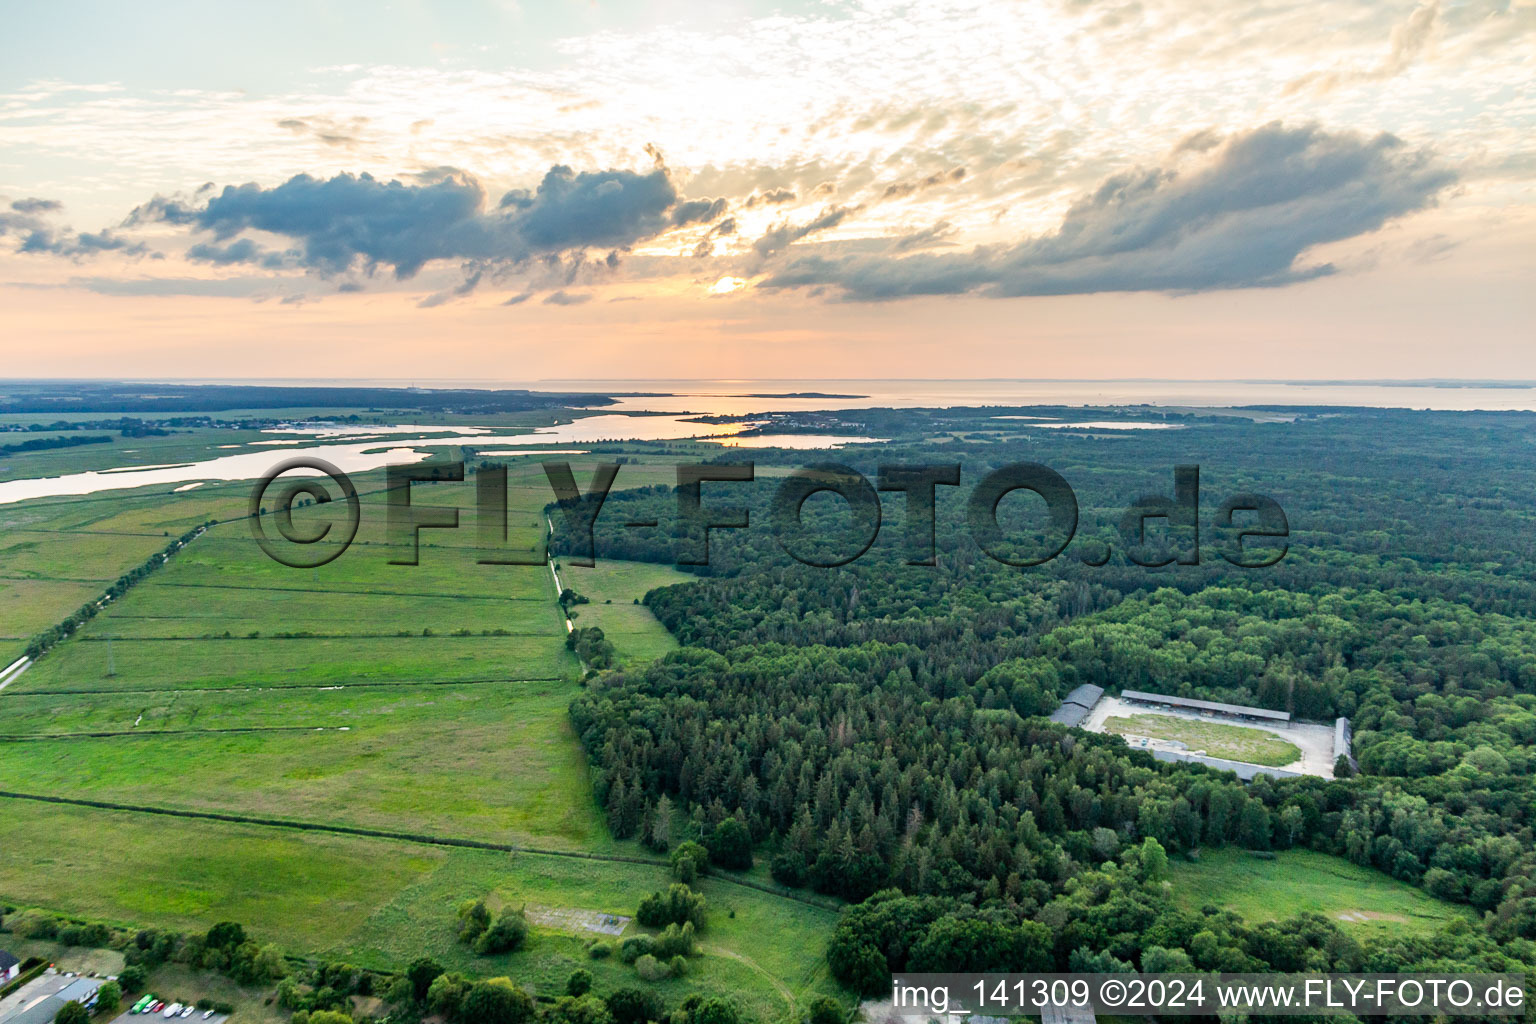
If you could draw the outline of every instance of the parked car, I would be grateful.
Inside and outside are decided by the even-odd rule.
[[[183,1018],[189,1017],[194,1011],[195,1007],[192,1005],[186,1005],[181,1012],[179,1016]]]
[[[203,1013],[202,1018],[203,1020],[207,1020],[212,1016],[215,1011],[210,1009]]]
[[[174,1003],[165,1009],[163,1016],[168,1019],[175,1017],[179,1014],[182,1007],[180,1003]]]

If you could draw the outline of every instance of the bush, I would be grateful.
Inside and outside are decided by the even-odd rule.
[[[470,900],[460,904],[457,911],[459,919],[458,937],[461,942],[472,944],[488,929],[491,923],[490,913],[483,900]]]
[[[685,975],[687,971],[687,958],[681,954],[673,957],[668,963],[670,974],[674,977],[681,977]]]
[[[807,1024],[844,1024],[846,1015],[841,1005],[833,998],[829,996],[821,996],[811,1003],[806,1020]]]
[[[52,940],[57,937],[60,926],[58,919],[40,910],[34,909],[26,909],[7,917],[8,926],[12,932],[25,938]]]
[[[407,969],[406,976],[413,988],[414,997],[419,1003],[426,1000],[428,990],[435,979],[444,973],[444,968],[429,957],[420,957],[413,961]]]
[[[566,994],[573,997],[580,997],[590,992],[593,984],[593,976],[590,971],[583,969],[578,969],[569,976],[566,986]]]
[[[204,943],[208,948],[227,949],[241,945],[247,940],[242,926],[234,922],[219,922],[209,929]]]
[[[626,964],[634,964],[639,957],[652,953],[653,941],[649,936],[639,935],[624,940],[620,947],[620,959]]]
[[[54,1024],[89,1024],[89,1013],[80,1002],[71,1000],[65,1003],[54,1018]]]
[[[470,986],[466,978],[457,972],[440,974],[430,984],[426,1000],[427,1007],[432,1013],[448,1019],[455,1019],[459,1014]]]
[[[508,979],[503,977],[475,983],[464,998],[461,1010],[462,1017],[472,1024],[521,1024],[532,1019],[535,1013],[534,1002],[527,992],[516,986]]]
[[[588,956],[595,960],[605,959],[611,957],[614,951],[614,943],[604,940],[594,940],[587,948]]]
[[[503,912],[491,926],[482,932],[474,944],[475,953],[482,955],[493,955],[511,951],[519,947],[525,940],[528,932],[528,925],[524,914],[520,911],[507,910]]]
[[[613,992],[607,997],[606,1002],[615,1024],[644,1024],[648,1021],[661,1020],[665,1019],[665,1008],[661,998],[651,991],[635,988],[623,988]]]
[[[666,959],[678,956],[693,956],[696,952],[695,931],[692,922],[687,922],[682,925],[670,924],[653,942],[652,952],[659,958]]]
[[[649,953],[638,958],[635,963],[636,971],[642,979],[648,982],[657,982],[670,977],[670,969]]]
[[[703,896],[695,893],[685,884],[673,883],[665,893],[657,892],[641,901],[635,917],[643,926],[659,928],[672,923],[681,924],[691,922],[701,930],[705,921],[705,901]]]
[[[121,989],[126,993],[135,993],[143,990],[147,982],[147,972],[142,966],[130,965],[119,972],[118,979]]]
[[[683,1024],[741,1024],[742,1017],[734,1004],[722,998],[694,995],[686,999],[680,1007]]]
[[[690,841],[684,841],[671,853],[670,862],[672,875],[678,881],[685,884],[691,884],[697,876],[707,871],[709,852],[700,844]]]
[[[108,980],[101,985],[97,992],[97,1001],[95,1013],[115,1016],[119,1008],[122,998],[122,990],[118,981]]]

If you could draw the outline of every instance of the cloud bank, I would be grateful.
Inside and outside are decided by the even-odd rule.
[[[431,260],[450,260],[486,264],[511,263],[588,248],[624,249],[679,225],[718,217],[726,207],[723,199],[683,200],[663,166],[645,173],[623,170],[577,171],[561,164],[550,168],[536,189],[507,191],[492,209],[482,183],[472,175],[449,167],[419,174],[414,181],[381,181],[370,175],[344,173],[325,180],[302,174],[270,189],[254,183],[227,187],[200,205],[194,200],[159,197],[137,208],[128,220],[133,224],[162,222],[211,233],[214,243],[198,243],[188,254],[191,258],[221,265],[244,263],[271,266],[284,262],[326,275],[388,268],[399,280],[413,277]],[[277,254],[240,235],[249,230],[285,237],[296,246],[290,253]]]
[[[146,247],[109,231],[76,233],[72,229],[53,227],[45,218],[62,210],[62,203],[55,200],[36,198],[25,198],[11,202],[8,208],[0,208],[0,238],[13,237],[18,240],[15,252],[26,254],[45,254],[76,258],[112,251],[137,256],[146,252]]]
[[[1388,133],[1371,137],[1308,126],[1291,128],[1275,123],[1215,143],[1180,147],[1168,165],[1116,174],[1072,204],[1057,231],[1010,246],[980,247],[965,253],[917,254],[901,258],[879,255],[812,255],[790,259],[758,285],[765,288],[832,287],[855,301],[974,292],[994,297],[1143,291],[1186,292],[1284,285],[1333,273],[1330,265],[1297,265],[1310,248],[1374,231],[1395,218],[1429,207],[1457,180],[1454,172]],[[1205,163],[1187,171],[1181,163],[1204,148]]]

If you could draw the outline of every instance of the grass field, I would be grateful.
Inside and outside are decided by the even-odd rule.
[[[42,905],[94,919],[202,930],[215,920],[239,920],[262,941],[374,968],[399,969],[422,953],[479,976],[508,974],[540,991],[558,990],[572,971],[583,966],[596,974],[598,991],[644,983],[616,958],[592,961],[585,950],[592,937],[537,928],[526,947],[512,954],[481,958],[454,940],[455,906],[464,899],[486,897],[496,906],[544,905],[631,915],[640,898],[671,881],[664,866],[430,847],[391,841],[1,800],[0,809],[16,827],[15,853],[0,861],[0,892],[21,905]],[[689,975],[657,985],[671,1005],[691,991],[726,992],[761,1021],[780,1020],[818,994],[837,992],[826,974],[822,953],[835,913],[707,878],[698,885],[709,904],[709,923],[701,938],[706,952]],[[47,879],[67,871],[72,884],[61,888]],[[47,864],[49,873],[27,870],[27,863]]]
[[[1380,938],[1433,932],[1454,919],[1464,918],[1471,912],[1433,898],[1421,890],[1376,871],[1339,858],[1308,850],[1281,851],[1271,861],[1234,848],[1204,851],[1198,862],[1175,860],[1172,865],[1172,894],[1177,903],[1194,911],[1208,904],[1235,911],[1251,922],[1283,919],[1304,912],[1316,913],[1342,925],[1347,930]]]
[[[1121,735],[1130,734],[1180,742],[1192,751],[1203,752],[1211,756],[1249,763],[1276,767],[1291,764],[1301,758],[1301,751],[1294,745],[1267,731],[1245,727],[1157,714],[1138,714],[1127,717],[1112,717],[1105,721],[1104,732]]]
[[[482,557],[541,554],[550,489],[534,458],[511,462],[506,541],[493,552],[480,547],[473,481],[414,485],[411,504],[459,508],[458,529],[420,531],[419,565],[389,564],[405,552],[388,532],[382,473],[356,474],[363,510],[356,544],[328,566],[299,570],[272,561],[252,541],[245,512],[249,483],[217,483],[175,494],[165,488],[0,505],[0,655],[69,613],[194,524],[218,523],[43,658],[0,694],[0,777],[8,790],[127,804],[474,839],[550,850],[646,856],[608,833],[566,710],[579,685],[547,566],[480,564]],[[659,865],[466,850],[370,838],[0,798],[0,898],[102,920],[196,930],[229,918],[295,952],[396,969],[424,951],[479,975],[506,974],[553,989],[578,966],[598,973],[600,989],[638,983],[632,967],[588,958],[585,938],[543,930],[513,958],[476,959],[452,941],[453,907],[466,897],[631,915],[639,898],[669,881]],[[660,984],[671,1002],[692,991],[726,992],[763,1021],[782,1019],[812,994],[833,991],[822,956],[833,913],[712,879],[702,885],[715,908],[697,971]],[[628,662],[657,657],[675,643],[638,599],[650,589],[695,578],[665,566],[607,563],[593,570],[563,569],[593,602],[579,607],[580,623],[601,625]],[[672,466],[659,464],[621,470],[620,487],[671,480]],[[339,505],[296,512],[298,525],[334,514]],[[588,486],[591,460],[575,460],[578,485]]]
[[[669,585],[697,582],[698,577],[669,566],[651,563],[597,560],[597,565],[591,568],[565,564],[561,565],[562,581],[592,603],[573,606],[574,620],[578,626],[599,626],[615,646],[625,663],[650,661],[677,647],[676,642],[646,606],[637,603],[650,590]]]

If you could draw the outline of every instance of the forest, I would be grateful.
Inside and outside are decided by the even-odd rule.
[[[980,551],[965,521],[963,487],[938,489],[935,565],[907,565],[900,496],[886,496],[882,529],[868,554],[839,569],[798,563],[769,527],[774,491],[803,456],[758,451],[756,482],[706,485],[705,505],[746,507],[751,528],[712,531],[698,582],[653,590],[644,600],[684,646],[648,667],[591,676],[571,710],[613,832],[661,850],[743,829],[778,883],[851,900],[828,952],[833,975],[863,993],[880,994],[894,970],[1410,970],[1429,966],[1518,971],[1536,963],[1536,894],[1531,746],[1536,739],[1536,618],[1531,497],[1536,491],[1532,415],[1291,409],[1285,417],[1187,416],[1175,430],[1000,430],[998,417],[1042,410],[859,410],[864,427],[894,439],[874,452],[848,448],[836,458],[873,480],[879,467],[957,462],[968,485],[1000,466],[1026,462],[1048,465],[1071,482],[1081,509],[1075,538],[1063,557],[1030,569],[1006,565]],[[1083,682],[1266,706],[1312,720],[1353,719],[1359,772],[1351,777],[1239,780],[1200,766],[1161,764],[1115,738],[1066,729],[1042,718]],[[1361,941],[1319,914],[1255,924],[1216,907],[1176,908],[1162,883],[1170,861],[1224,846],[1262,857],[1296,847],[1349,859],[1469,908],[1468,916],[1433,935]],[[1256,491],[1282,504],[1290,522],[1283,558],[1265,569],[1242,569],[1208,553],[1197,565],[1141,566],[1120,526],[1124,510],[1149,497],[1174,495],[1174,465],[1201,466],[1201,507],[1195,522],[1161,521],[1145,541],[1176,548],[1217,537],[1216,508],[1227,494]],[[700,531],[679,513],[675,488],[655,486],[611,494],[594,531],[598,556],[673,563]],[[823,492],[804,500],[800,533],[834,549],[858,531],[842,498]],[[1042,502],[1021,496],[999,504],[999,525],[1025,540],[1046,531]],[[555,551],[585,549],[556,514]]]

